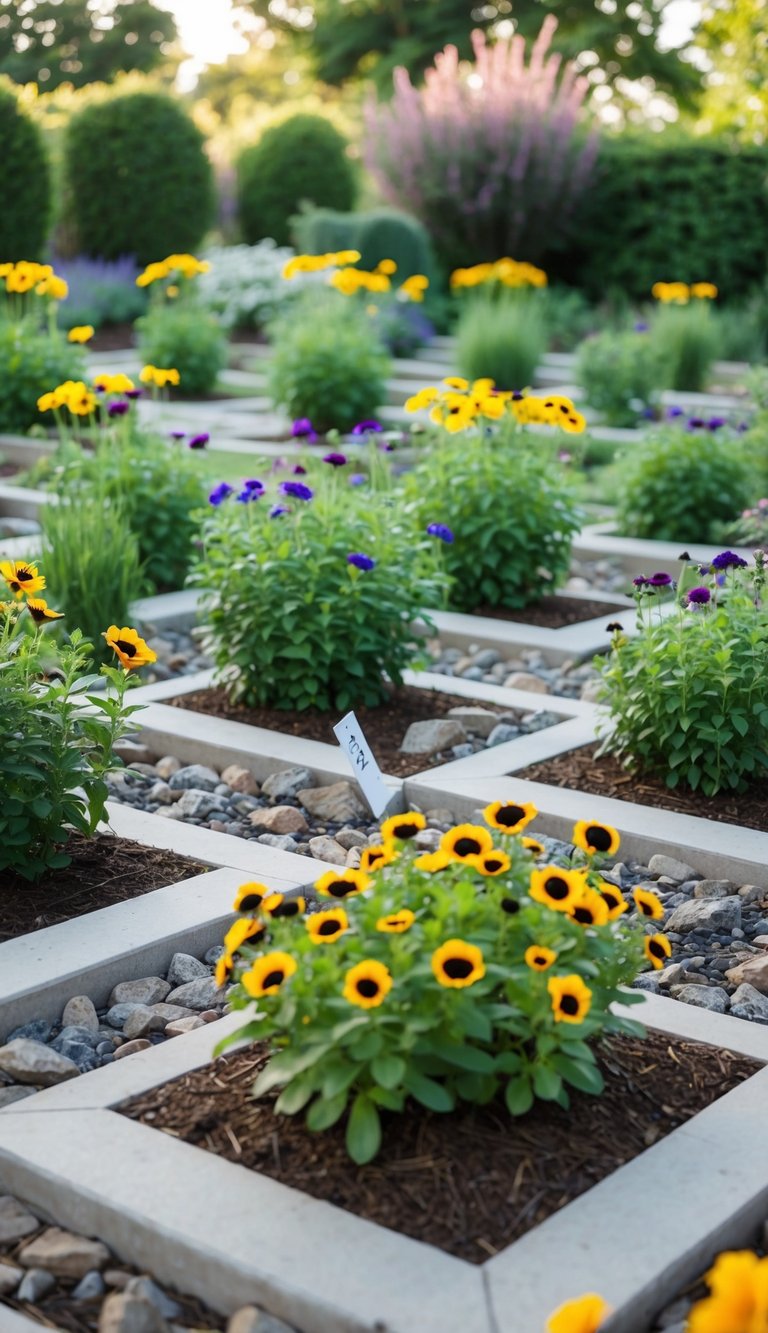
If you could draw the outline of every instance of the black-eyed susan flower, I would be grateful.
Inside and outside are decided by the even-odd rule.
[[[443,835],[440,842],[439,849],[454,859],[463,860],[481,855],[493,849],[493,841],[489,830],[479,825],[462,824],[456,826]]]
[[[72,343],[83,344],[89,341],[93,338],[95,331],[94,326],[90,325],[79,325],[71,328],[68,332],[67,337],[68,341]]]
[[[349,922],[347,914],[342,907],[314,913],[305,919],[305,925],[307,932],[314,943],[326,943],[331,942],[349,929]]]
[[[524,956],[524,960],[527,966],[533,970],[538,971],[545,971],[556,961],[558,954],[548,947],[536,945],[533,945],[526,949]]]
[[[345,898],[354,894],[363,892],[370,887],[371,881],[368,875],[359,870],[349,869],[345,870],[332,870],[325,873],[315,884],[315,889],[321,896],[339,899]]]
[[[288,954],[280,951],[274,951],[255,960],[251,967],[242,975],[241,981],[248,994],[257,999],[264,995],[277,993],[280,987],[297,969],[296,961]]]
[[[386,843],[395,840],[408,840],[416,836],[416,834],[426,828],[426,819],[424,815],[418,812],[409,811],[404,814],[392,816],[383,822],[380,829],[382,841]]]
[[[366,1009],[377,1007],[382,1003],[392,988],[392,978],[388,969],[384,964],[372,959],[366,959],[352,968],[346,973],[343,994],[344,998],[350,1003]]]
[[[531,871],[530,890],[531,898],[558,911],[567,912],[581,899],[584,891],[585,883],[583,875],[577,871],[572,871],[551,865]]]
[[[609,919],[609,911],[607,903],[600,893],[590,887],[585,887],[582,897],[569,908],[570,917],[584,927],[605,925]]]
[[[483,815],[487,823],[493,828],[507,834],[518,834],[535,818],[538,813],[537,807],[531,803],[501,802],[496,802],[487,806],[483,811]]]
[[[611,1308],[597,1293],[587,1293],[558,1307],[548,1319],[545,1333],[598,1333],[611,1312]]]
[[[544,855],[545,851],[544,845],[536,839],[528,837],[521,838],[521,845],[535,856],[539,856]]]
[[[409,909],[401,909],[396,912],[379,918],[376,923],[376,929],[383,933],[403,933],[409,929],[415,920],[415,913]]]
[[[304,898],[300,896],[288,899],[283,893],[274,893],[265,898],[261,905],[261,912],[270,919],[295,917],[303,914],[306,909],[306,903]]]
[[[235,954],[243,944],[250,940],[256,941],[266,933],[266,927],[263,922],[249,918],[241,918],[234,922],[225,935],[223,942],[226,953],[230,955]]]
[[[247,882],[238,888],[233,910],[237,912],[253,913],[258,910],[264,898],[269,896],[270,890],[263,884],[256,882]]]
[[[655,892],[638,887],[633,890],[633,896],[636,908],[641,915],[650,920],[661,920],[664,915],[664,907],[659,897]]]
[[[112,625],[102,636],[117,655],[121,663],[126,671],[134,670],[156,661],[157,656],[135,629],[127,626],[122,628]]]
[[[655,969],[662,969],[672,953],[672,947],[668,938],[663,933],[655,933],[644,938],[644,948],[645,956]]]
[[[496,877],[509,871],[511,867],[511,861],[507,853],[494,848],[490,851],[470,859],[470,864],[482,875],[486,877]]]
[[[520,904],[518,900],[510,896],[506,895],[500,901],[500,906],[503,912],[508,915],[516,915],[520,910]]]
[[[573,974],[563,977],[554,977],[549,980],[547,988],[551,999],[552,1009],[556,1021],[580,1024],[586,1016],[591,1006],[592,993],[578,974]]]
[[[600,885],[598,890],[605,902],[608,908],[608,915],[610,921],[616,919],[628,910],[629,906],[628,902],[618,887],[607,882],[603,881]]]
[[[453,858],[444,852],[438,851],[430,853],[425,853],[415,859],[413,863],[414,868],[426,873],[432,874],[441,872],[454,863]]]
[[[50,608],[45,600],[41,598],[28,598],[26,605],[27,610],[34,621],[39,624],[64,618],[64,613],[59,613]]]
[[[0,566],[0,573],[16,598],[37,593],[43,590],[46,585],[45,577],[39,574],[37,566],[23,561],[1,561]]]
[[[620,835],[613,827],[594,821],[580,821],[575,824],[572,837],[574,844],[588,855],[609,855],[615,853],[620,844]]]
[[[467,987],[482,979],[486,972],[482,951],[476,946],[460,939],[450,939],[433,952],[431,965],[434,976],[441,985],[448,988],[462,988]]]
[[[231,978],[234,967],[234,959],[232,955],[225,953],[218,960],[215,967],[214,978],[217,988],[222,989]]]
[[[377,844],[363,849],[360,861],[360,869],[364,872],[369,873],[380,869],[392,863],[399,856],[392,844]]]

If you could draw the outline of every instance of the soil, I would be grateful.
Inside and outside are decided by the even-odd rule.
[[[70,865],[62,869],[49,871],[42,880],[34,884],[10,871],[0,871],[0,943],[23,935],[141,895],[202,873],[210,868],[170,851],[147,847],[129,840],[108,835],[98,835],[89,839],[73,832],[63,850],[72,858]]]
[[[481,707],[502,714],[504,709],[495,709],[489,703],[412,687],[391,690],[390,702],[374,707],[358,706],[354,711],[383,773],[396,776],[409,776],[447,760],[433,755],[402,755],[399,747],[411,722],[445,717],[453,707]],[[230,702],[224,689],[216,687],[187,694],[165,701],[173,706],[312,740],[338,744],[332,729],[342,715],[338,709],[331,711],[308,710],[304,711],[244,707]]]
[[[653,807],[768,832],[768,807],[764,782],[756,783],[743,794],[725,792],[711,798],[686,789],[670,790],[661,778],[641,777],[624,769],[614,756],[607,755],[597,758],[598,744],[592,744],[565,753],[515,773],[516,779],[533,781]]]
[[[136,346],[134,325],[129,322],[105,325],[97,330],[88,345],[89,351],[104,352],[132,349]]]
[[[115,1108],[131,1118],[359,1215],[474,1263],[482,1263],[640,1153],[755,1072],[758,1066],[744,1057],[651,1033],[646,1039],[619,1037],[603,1040],[596,1052],[607,1085],[600,1098],[574,1091],[569,1110],[550,1102],[538,1102],[532,1112],[513,1122],[501,1101],[485,1107],[465,1106],[448,1115],[434,1114],[409,1101],[402,1115],[386,1116],[382,1148],[375,1162],[359,1168],[346,1155],[343,1123],[318,1135],[306,1130],[302,1117],[275,1117],[272,1110],[276,1093],[257,1102],[250,1096],[253,1080],[268,1058],[263,1045],[250,1046]]]
[[[0,479],[5,479],[16,476],[23,470],[21,465],[17,462],[5,461],[7,462],[0,462]]]
[[[627,608],[624,604],[571,598],[564,596],[548,595],[520,610],[483,604],[474,608],[473,614],[481,616],[553,629],[562,628],[605,616],[607,621],[613,613],[626,612]]]

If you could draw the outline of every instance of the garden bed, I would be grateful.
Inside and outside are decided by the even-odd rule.
[[[593,600],[558,594],[543,597],[521,609],[516,610],[482,603],[473,609],[472,614],[485,617],[551,629],[558,629],[581,623],[604,616],[610,617],[612,613],[624,613],[627,609],[627,603]]]
[[[70,865],[62,869],[49,871],[40,882],[34,884],[11,872],[4,872],[2,887],[2,919],[0,923],[0,942],[20,936],[150,892],[166,885],[201,874],[205,867],[175,852],[145,846],[123,838],[101,835],[88,839],[73,832],[64,850],[73,858]]]
[[[358,1168],[346,1155],[343,1126],[315,1135],[305,1129],[300,1117],[273,1117],[273,1097],[255,1103],[250,1096],[252,1082],[268,1059],[262,1046],[251,1047],[178,1078],[117,1108],[128,1117],[395,1230],[474,1263],[482,1263],[756,1072],[758,1066],[748,1059],[702,1045],[651,1035],[647,1039],[613,1038],[602,1043],[598,1057],[607,1085],[600,1099],[575,1092],[569,1110],[541,1101],[530,1114],[513,1122],[503,1105],[461,1109],[450,1115],[434,1115],[414,1105],[385,1124],[381,1156],[374,1164]]]
[[[756,783],[745,794],[723,792],[711,798],[688,790],[671,790],[661,779],[641,778],[626,771],[614,756],[595,757],[600,746],[596,743],[566,752],[517,772],[516,778],[570,789],[715,821],[768,832],[768,802],[765,795],[765,784]]]

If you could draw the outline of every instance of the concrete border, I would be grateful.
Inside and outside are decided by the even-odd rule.
[[[640,574],[648,574],[680,565],[680,556],[684,544],[621,536],[615,533],[615,524],[611,522],[586,525],[574,539],[572,550],[577,559],[596,559],[613,558],[619,560],[630,577]],[[704,563],[709,562],[718,549],[715,544],[694,543],[685,547],[693,561]],[[746,548],[734,548],[744,559],[751,560],[752,552]]]

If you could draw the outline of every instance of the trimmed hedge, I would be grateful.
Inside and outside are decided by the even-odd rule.
[[[398,266],[395,282],[417,273],[424,274],[433,280],[435,272],[435,259],[428,233],[422,224],[409,214],[390,208],[381,208],[363,212],[345,213],[322,208],[305,210],[292,221],[293,234],[298,250],[313,254],[342,249],[358,249],[361,254],[360,267],[372,271],[382,259],[393,259]]]
[[[40,129],[22,110],[10,85],[4,82],[0,86],[0,141],[2,148],[4,189],[0,209],[0,262],[39,259],[44,251],[50,225],[52,200],[50,169]]]
[[[308,114],[299,114],[265,131],[258,143],[242,152],[237,164],[239,220],[244,240],[251,245],[269,236],[281,246],[290,242],[290,220],[300,204],[306,202],[342,211],[350,210],[354,205],[356,194],[356,177],[353,165],[346,153],[346,140],[325,117]]]
[[[65,140],[65,170],[71,209],[82,253],[111,260],[130,254],[142,265],[172,252],[192,251],[200,244],[213,220],[215,202],[212,167],[205,152],[204,138],[178,101],[168,95],[142,92],[122,95],[85,107],[69,124]]]
[[[595,179],[570,226],[568,243],[543,261],[551,278],[559,278],[585,291],[593,300],[619,288],[634,300],[648,298],[653,283],[659,280],[713,281],[725,300],[742,297],[765,277],[768,230],[768,148],[735,146],[721,141],[676,138],[634,139],[625,135],[602,143]]]

